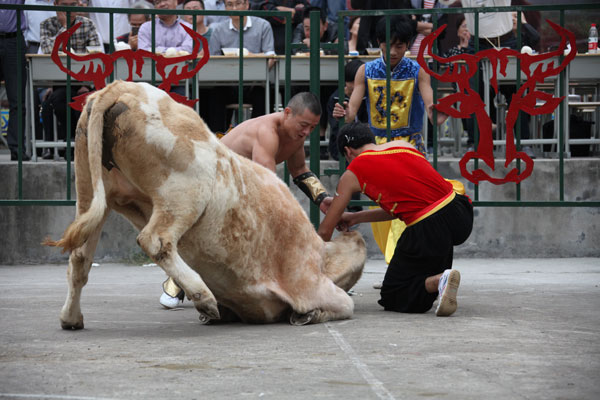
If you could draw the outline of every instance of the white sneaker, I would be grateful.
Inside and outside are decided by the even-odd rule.
[[[450,316],[457,310],[457,292],[460,282],[460,275],[459,271],[449,269],[444,271],[440,279],[438,286],[439,298],[436,313],[437,316]]]
[[[378,282],[372,285],[374,286],[371,286],[375,289],[381,289],[382,287],[382,282]]]
[[[177,306],[182,306],[184,300],[177,297],[172,297],[167,294],[167,293],[163,292],[160,298],[160,304],[164,307],[168,309],[173,309],[179,307]]]

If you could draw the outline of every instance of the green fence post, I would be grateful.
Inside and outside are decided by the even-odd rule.
[[[17,157],[18,165],[17,167],[18,171],[18,198],[23,200],[23,192],[22,183],[23,171],[22,158],[24,147],[23,139],[24,135],[24,122],[22,119],[23,108],[22,87],[23,83],[22,70],[22,61],[20,57],[17,57],[17,126],[17,137],[18,141],[17,145],[18,159]],[[24,34],[21,29],[21,14],[17,9],[16,13],[17,19],[16,18],[17,32],[17,53],[20,54],[23,50],[21,46],[22,41],[20,40],[19,32],[24,38]],[[4,77],[6,78],[10,79],[10,77]]]
[[[71,76],[67,74],[66,101],[66,150],[65,158],[66,160],[66,194],[67,200],[71,200],[71,159],[70,155],[71,125],[72,112],[70,106],[72,89],[71,80]],[[68,11],[66,16],[67,22],[67,29],[71,29],[70,11]],[[67,69],[71,72],[71,57],[67,55]],[[71,49],[71,38],[69,38],[67,45]]]
[[[521,123],[520,125],[521,117],[521,111],[519,111],[516,122],[516,130],[515,134],[516,140],[516,145],[517,151],[521,151]],[[521,49],[522,45],[521,36],[521,12],[520,9],[517,13],[517,49]],[[516,79],[516,90],[518,91],[521,85],[520,67],[521,63],[520,57],[516,59],[516,69],[515,73]],[[516,185],[516,199],[518,202],[521,198],[521,185],[519,181]],[[517,158],[516,163],[517,171],[520,172],[521,170],[521,164],[519,158]]]
[[[319,11],[310,11],[310,22],[311,26],[310,33],[310,41],[311,45],[309,50],[310,58],[310,91],[320,100],[320,15]],[[320,124],[310,133],[310,170],[320,178]],[[317,230],[320,223],[320,209],[310,201],[310,220]]]
[[[559,121],[559,200],[564,202],[564,122],[564,100],[560,102],[558,119]],[[559,83],[559,96],[561,97],[565,96],[565,80],[566,68],[560,72]],[[564,28],[564,8],[560,12],[560,26]],[[559,65],[563,62],[564,56],[564,52],[559,57]]]
[[[282,106],[285,107],[289,101],[291,94],[291,51],[292,31],[291,20],[292,22],[291,12],[288,12],[286,16],[285,37],[285,70],[284,74],[285,78],[284,89],[284,98]],[[288,187],[290,184],[290,180],[289,171],[287,165],[287,161],[285,161],[283,175],[284,181]],[[279,79],[278,75],[274,79]]]

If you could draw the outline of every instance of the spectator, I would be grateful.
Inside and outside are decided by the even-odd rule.
[[[111,42],[130,31],[130,26],[127,14],[117,13],[112,14],[113,16],[113,38],[110,37],[110,14],[106,13],[102,13],[90,12],[89,17],[94,23],[103,43],[105,52],[110,53],[110,46]],[[132,7],[136,0],[88,0],[88,6],[91,7],[114,8],[132,8]]]
[[[456,55],[462,54],[468,52],[469,44],[472,35],[469,29],[464,15],[460,15],[456,21],[456,29],[459,42],[457,45],[449,49],[447,53],[445,53],[444,57],[450,57]]]
[[[350,19],[349,28],[348,26],[349,31],[348,48],[349,53],[354,52],[358,52],[358,46],[357,48],[358,40],[358,34],[360,27],[360,17],[353,17]]]
[[[50,9],[47,11],[41,11],[25,10],[24,14],[27,21],[27,29],[25,32],[25,39],[27,43],[27,48],[26,52],[29,54],[37,54],[40,46],[40,24],[45,20],[51,17],[56,16],[56,12]],[[46,6],[52,6],[55,0],[25,0],[25,5]]]
[[[23,34],[26,28],[26,19],[22,13],[21,18],[20,33],[17,24],[17,15],[15,10],[3,10],[0,13],[0,79],[5,81],[7,97],[9,104],[9,116],[7,136],[7,140],[11,155],[11,160],[17,160],[19,153],[18,139],[20,134],[24,132],[25,110],[25,88],[27,79],[25,53],[26,46]],[[3,4],[23,4],[25,0],[6,0]],[[21,155],[23,162],[31,159],[25,153],[24,147],[22,147]],[[18,128],[19,106],[21,110],[21,121],[23,121],[20,132]],[[16,80],[19,70],[21,74],[21,81]],[[20,42],[21,52],[16,51]],[[17,102],[19,93],[21,101]]]
[[[338,16],[337,12],[347,10],[347,0],[311,0],[311,6],[320,8],[325,11],[328,25],[336,27],[336,33],[337,31]],[[344,36],[345,40],[348,37],[349,17],[345,17],[344,22],[346,29]]]
[[[295,29],[293,37],[293,43],[302,43],[306,46],[297,51],[301,53],[310,51],[310,15],[311,11],[318,11],[320,14],[320,24],[319,29],[320,39],[320,43],[337,43],[337,29],[335,25],[331,26],[328,24],[325,13],[322,9],[315,7],[305,8],[302,24]],[[337,54],[337,51],[333,50],[324,50],[324,54]]]
[[[218,10],[225,11],[225,0],[204,0],[205,8],[207,10]],[[212,24],[229,20],[229,17],[225,15],[206,15],[205,24],[210,27]]]
[[[209,45],[211,55],[222,55],[222,48],[239,48],[239,29],[243,25],[243,39],[244,47],[251,54],[275,55],[272,27],[265,19],[248,16],[230,16],[228,20],[212,25],[213,29]],[[217,88],[213,91],[209,124],[213,131],[226,132],[233,110],[226,111],[224,106],[238,102],[237,85],[235,88]],[[252,106],[252,119],[265,114],[265,88],[258,86],[244,87],[244,97],[249,99]],[[248,0],[225,0],[226,10],[235,11],[244,11],[249,9]]]
[[[374,48],[378,47],[376,31],[377,22],[383,17],[377,16],[362,16],[357,43],[357,50],[361,54],[367,54],[367,48]],[[351,7],[355,10],[376,10],[399,9],[406,9],[411,8],[410,0],[351,0]]]
[[[57,138],[65,141],[67,128],[74,132],[80,112],[71,109],[71,127],[66,126],[67,103],[74,97],[90,91],[90,86],[71,87],[71,98],[67,102],[65,86],[55,86],[47,91],[42,106],[42,116],[44,128],[44,136],[46,141],[52,141],[54,129],[53,122],[53,114],[57,120]],[[87,46],[100,46],[99,36],[92,20],[72,12],[70,16],[70,26],[79,23],[83,24],[73,33],[70,39],[70,46],[75,53],[87,53]],[[40,44],[42,53],[50,55],[54,46],[56,37],[67,30],[67,12],[57,12],[55,17],[48,18],[40,25]],[[75,7],[79,6],[79,0],[55,0],[55,6],[68,6]],[[41,155],[45,159],[54,158],[49,148]]]
[[[207,41],[210,41],[210,37],[212,33],[213,29],[205,25],[204,21],[206,16],[199,14],[195,16],[196,26],[196,32],[205,37]],[[205,10],[204,4],[204,0],[185,0],[183,4],[183,10]],[[190,15],[187,15],[182,18],[193,27],[194,16]],[[199,55],[202,56],[204,50],[201,46],[202,53]]]
[[[337,136],[339,128],[339,124],[338,119],[334,118],[332,114],[336,103],[339,103],[339,94],[337,88],[329,98],[326,109],[330,131],[329,142],[329,153],[334,160],[339,160],[339,156],[337,146]],[[354,81],[358,70],[365,63],[357,58],[347,63],[344,69],[345,76],[344,97],[343,103],[349,101],[350,98],[354,89]],[[364,96],[354,121],[363,122],[368,122],[368,116],[366,108],[366,96]]]
[[[116,39],[117,42],[123,42],[129,44],[131,50],[137,50],[138,46],[138,34],[140,26],[151,19],[150,14],[128,14],[128,19],[131,30],[125,34],[118,37]],[[143,0],[139,0],[134,3],[131,7],[132,8],[143,10],[147,10],[153,8],[147,1]]]
[[[328,147],[329,153],[334,160],[339,160],[339,152],[337,144],[338,140],[339,124],[338,120],[332,115],[335,104],[339,102],[339,94],[337,89],[329,98],[326,111],[328,119],[330,130],[329,142]],[[358,59],[354,59],[347,63],[344,69],[345,81],[344,94],[344,98],[343,102],[347,102],[352,94],[354,87],[354,80],[358,69],[365,63]],[[363,97],[363,101],[359,109],[355,118],[355,122],[368,122],[368,116],[366,106],[366,97]],[[362,211],[362,206],[347,206],[348,211],[353,212]],[[360,193],[354,193],[351,200],[360,200]]]
[[[288,11],[292,13],[292,33],[302,22],[304,9],[310,6],[309,0],[268,0],[260,3],[259,8],[260,10],[271,11]],[[285,18],[277,17],[266,17],[266,20],[270,22],[273,32],[274,37],[275,53],[281,55],[285,54]]]
[[[180,24],[184,24],[191,28],[191,26],[175,14],[160,14],[156,20],[155,29],[155,51],[158,53],[167,53],[167,51],[177,53],[183,51],[191,53],[193,49],[193,39],[183,28]],[[148,21],[140,26],[138,34],[138,48],[148,51],[152,51],[152,22]],[[168,10],[175,10],[177,7],[177,0],[154,0],[155,9]]]
[[[532,25],[528,23],[526,17],[524,13],[521,13],[521,46],[528,46],[532,48],[532,50],[539,51],[540,36],[538,32]],[[511,13],[513,25],[512,29],[513,33],[517,38],[517,11]]]
[[[230,16],[228,21],[224,21],[214,25],[209,47],[211,55],[222,55],[222,48],[239,48],[239,27],[243,24],[244,47],[251,54],[275,55],[274,46],[273,32],[269,23],[261,18],[248,16],[244,17],[234,16]],[[225,3],[226,8],[231,11],[247,11],[249,6],[248,0],[226,0]],[[243,19],[242,24],[240,19]]]
[[[414,41],[410,48],[411,55],[417,56],[421,42],[425,36],[429,35],[432,31],[433,25],[432,20],[437,15],[427,14],[419,14],[412,17],[417,20],[417,35]],[[438,0],[411,0],[411,5],[413,9],[424,9],[443,8],[447,8],[447,6]],[[442,18],[443,14],[437,14],[438,22],[439,27],[439,20]],[[426,51],[424,55],[429,55]]]
[[[79,23],[83,24],[74,32],[70,39],[70,47],[77,53],[87,53],[87,46],[100,46],[99,37],[95,26],[91,19],[81,16],[79,12],[70,12],[70,26]],[[40,24],[40,45],[42,54],[51,54],[56,37],[67,30],[66,12],[57,12],[55,17],[48,18]],[[79,7],[79,0],[54,0],[55,6],[62,6]]]
[[[538,52],[542,50],[540,46],[541,43],[539,35],[541,24],[541,16],[540,11],[526,11],[521,14],[524,15],[522,22],[522,45],[528,45],[534,50]],[[511,0],[511,5],[523,5],[527,6],[532,5],[530,1],[524,0]],[[516,36],[516,18],[513,18],[513,31]]]
[[[56,12],[49,8],[48,11],[41,11],[25,10],[24,14],[27,21],[27,29],[25,32],[25,39],[27,44],[26,53],[31,54],[37,54],[40,49],[40,26],[43,21],[51,17],[56,16]],[[47,89],[42,87],[35,87],[33,99],[35,113],[37,114],[41,106],[41,99]],[[33,119],[35,135],[38,140],[43,140],[43,126],[39,117]],[[25,0],[25,5],[46,6],[53,6],[54,0]],[[41,153],[37,155],[41,157]]]

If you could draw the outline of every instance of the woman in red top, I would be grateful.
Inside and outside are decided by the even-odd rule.
[[[459,271],[452,270],[453,246],[461,244],[470,236],[473,222],[473,209],[468,197],[455,193],[451,183],[445,180],[411,144],[403,141],[397,141],[376,145],[373,134],[367,125],[358,122],[344,125],[338,136],[338,149],[350,163],[346,172],[341,176],[336,195],[318,231],[319,235],[326,241],[330,240],[335,226],[345,229],[358,223],[382,221],[398,218],[407,223],[407,228],[398,241],[382,285],[380,304],[387,310],[412,313],[423,313],[430,310],[439,293],[441,297],[436,310],[436,316],[450,316],[456,309],[456,294],[460,280]],[[381,208],[351,213],[343,213],[354,192],[361,192],[376,202]]]

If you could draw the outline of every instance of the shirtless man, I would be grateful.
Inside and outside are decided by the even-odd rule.
[[[305,161],[304,142],[313,130],[319,123],[321,112],[320,100],[310,92],[301,92],[291,98],[286,108],[282,111],[254,118],[241,123],[224,136],[221,140],[227,147],[239,154],[254,161],[275,172],[277,164],[287,161],[289,170],[295,184],[325,213],[332,200],[324,187],[315,174],[309,170]],[[169,277],[163,284],[164,293],[161,295],[160,302],[164,307],[169,309],[177,307],[183,301],[184,295],[183,290]]]

